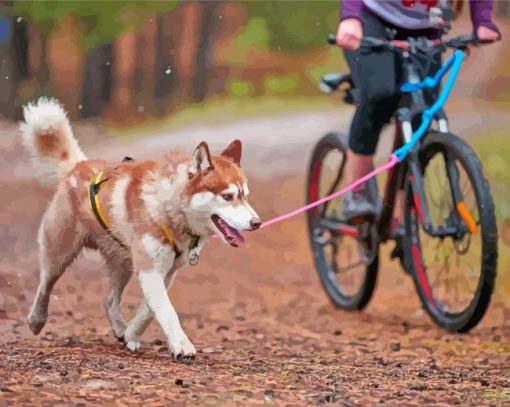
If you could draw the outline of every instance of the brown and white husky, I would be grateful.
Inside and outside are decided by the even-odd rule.
[[[252,231],[260,226],[260,219],[247,201],[248,191],[247,179],[240,168],[241,142],[235,139],[219,156],[211,155],[207,144],[203,141],[189,157],[181,153],[167,154],[162,162],[127,160],[112,166],[101,160],[90,160],[85,157],[73,135],[65,110],[56,100],[43,98],[24,107],[24,121],[20,125],[23,142],[41,167],[45,161],[52,161],[58,183],[57,190],[44,215],[38,235],[40,250],[40,282],[28,318],[28,323],[33,333],[38,334],[46,323],[51,291],[57,281],[83,248],[99,250],[109,268],[110,284],[105,303],[106,312],[116,337],[125,341],[127,348],[134,351],[140,347],[140,338],[154,316],[167,338],[169,350],[176,357],[194,357],[196,350],[181,327],[177,314],[166,292],[180,268],[198,260],[198,255],[208,237],[216,234],[226,243],[236,248],[245,242],[239,231]],[[121,294],[134,271],[145,296],[133,319],[126,324],[120,309]]]

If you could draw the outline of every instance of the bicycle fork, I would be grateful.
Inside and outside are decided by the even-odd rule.
[[[413,148],[409,153],[406,159],[408,169],[407,173],[410,191],[406,191],[407,195],[406,199],[412,199],[417,216],[420,223],[425,231],[430,234],[434,233],[432,221],[430,219],[428,207],[423,187],[423,181],[417,149]],[[404,141],[406,144],[410,141],[413,134],[413,130],[411,122],[409,119],[409,111],[402,109],[399,113],[401,117],[401,130]],[[447,132],[447,122],[445,117],[441,117],[437,124]]]
[[[466,230],[463,228],[448,226],[435,229],[431,219],[423,184],[423,178],[417,148],[410,151],[406,161],[408,168],[408,179],[411,190],[407,191],[408,195],[408,199],[412,199],[418,220],[427,234],[436,237],[445,237],[450,236],[454,238],[460,238]],[[464,221],[465,227],[472,233],[476,233],[477,229],[477,225],[469,211],[465,206],[460,184],[460,174],[453,158],[449,154],[444,154],[445,169],[446,171],[453,202],[453,207],[459,217]],[[403,121],[401,127],[404,140],[407,142],[412,135],[412,127],[410,121]],[[445,116],[437,119],[439,132],[448,132],[447,122]]]

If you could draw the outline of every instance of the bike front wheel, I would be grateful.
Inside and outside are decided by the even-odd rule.
[[[423,194],[431,226],[424,227],[423,214],[424,204],[419,200],[417,192],[412,190],[412,174],[408,173],[406,186],[408,201],[406,216],[407,239],[404,240],[406,263],[410,267],[418,293],[426,311],[438,325],[452,332],[467,332],[479,322],[488,308],[496,277],[497,253],[497,230],[494,205],[488,182],[484,177],[482,166],[477,156],[467,143],[452,134],[430,131],[419,152],[419,169],[422,180]]]

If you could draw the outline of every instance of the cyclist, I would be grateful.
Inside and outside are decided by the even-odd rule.
[[[398,106],[399,100],[398,86],[402,78],[402,68],[396,55],[392,53],[377,53],[365,54],[358,51],[363,36],[385,39],[405,40],[409,37],[421,37],[438,38],[441,32],[429,22],[430,7],[448,8],[448,1],[422,0],[343,0],[342,14],[336,37],[337,44],[344,49],[344,55],[352,74],[353,81],[359,92],[358,105],[351,124],[349,139],[349,150],[347,154],[346,178],[349,183],[364,176],[372,169],[373,157],[381,130],[390,119]],[[344,196],[343,219],[352,223],[357,223],[361,220],[372,218],[377,215],[375,205],[366,186],[362,186]],[[471,18],[474,30],[480,41],[492,41],[500,39],[501,34],[491,19],[493,0],[470,0]],[[401,212],[403,208],[403,193],[401,192],[396,202],[395,219],[401,219]],[[403,235],[403,227],[397,223],[394,227],[396,238]],[[439,67],[439,60],[431,64],[430,74]],[[393,30],[395,37],[391,38],[387,29]]]

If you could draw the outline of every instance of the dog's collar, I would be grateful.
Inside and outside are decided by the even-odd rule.
[[[90,181],[88,191],[90,207],[94,215],[98,222],[113,240],[115,240],[123,248],[128,249],[127,245],[114,235],[110,228],[104,213],[101,208],[99,198],[99,192],[101,187],[109,178],[102,179],[104,171],[100,171],[93,175]],[[189,251],[189,261],[191,265],[197,264],[199,259],[197,248],[200,240],[200,236],[194,234],[189,231],[186,231],[190,238],[190,243],[188,247]],[[182,255],[182,251],[178,247],[176,243],[171,230],[163,224],[159,224],[169,244],[173,249],[176,255],[176,259]],[[132,159],[126,160],[127,156],[123,161],[131,161]]]
[[[200,241],[200,236],[193,234],[190,230],[186,231],[186,232],[190,238],[190,242],[188,246],[189,256],[189,261],[192,266],[198,263],[199,258],[197,249]],[[182,255],[182,251],[178,248],[175,242],[172,231],[163,224],[159,224],[164,233],[170,246],[172,246],[176,254],[176,258],[178,258]]]

